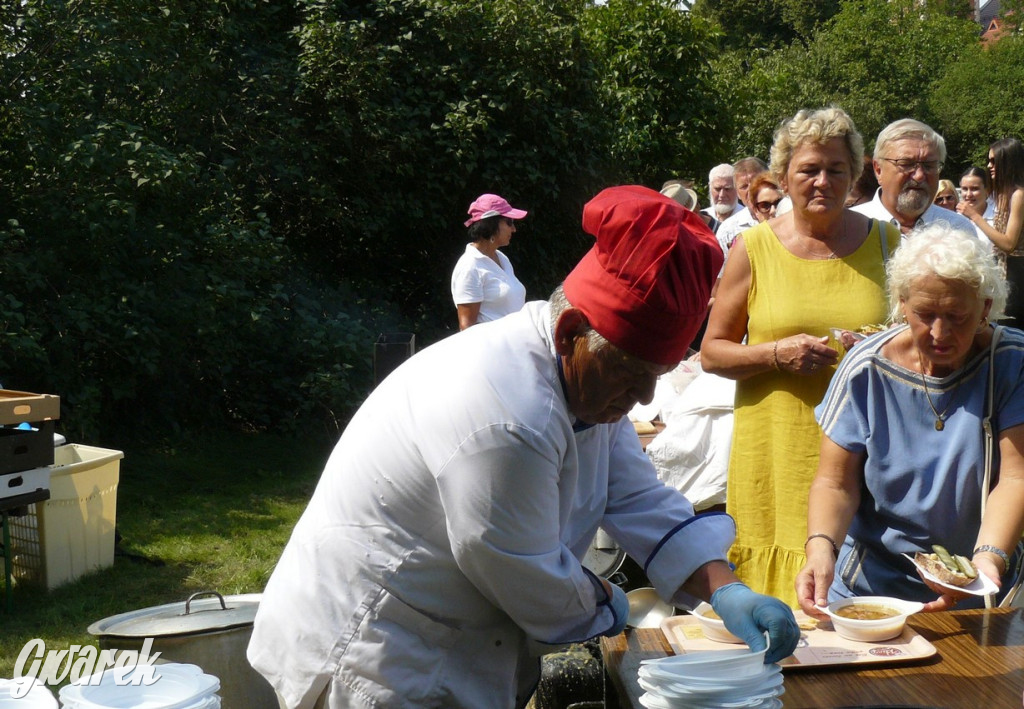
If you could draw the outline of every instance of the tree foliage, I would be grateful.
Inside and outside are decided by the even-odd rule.
[[[809,39],[818,27],[839,11],[841,2],[837,0],[698,0],[693,6],[693,13],[716,23],[722,30],[722,50],[742,50],[775,49],[789,46],[795,42]]]
[[[105,0],[101,3],[26,0],[0,5],[0,87],[0,242],[6,290],[0,302],[0,379],[5,385],[62,395],[65,424],[84,432],[142,426],[236,425],[259,428],[337,424],[368,390],[373,341],[378,331],[411,330],[427,341],[455,327],[447,280],[464,241],[465,206],[480,192],[499,192],[532,212],[511,253],[531,297],[544,297],[591,242],[579,229],[581,205],[601,187],[625,180],[654,184],[685,169],[703,170],[722,145],[715,132],[722,110],[706,60],[712,30],[664,0],[593,5],[587,0],[363,0]]]
[[[894,119],[909,116],[928,122],[934,121],[928,99],[946,68],[976,45],[977,24],[930,7],[924,10],[916,0],[848,0],[837,15],[827,22],[805,47],[797,44],[769,55],[758,54],[759,61],[718,66],[722,75],[734,79],[741,112],[750,119],[747,132],[739,136],[743,146],[754,144],[759,147],[770,140],[770,127],[800,109],[838,104],[853,117],[869,148],[879,130]]]
[[[961,166],[972,164],[984,166],[989,144],[1003,137],[1024,137],[1024,115],[1022,111],[1019,87],[1024,84],[1024,36],[1012,35],[985,49],[979,47],[963,54],[957,62],[951,64],[936,86],[929,99],[931,109],[944,127],[944,134],[952,161]]]

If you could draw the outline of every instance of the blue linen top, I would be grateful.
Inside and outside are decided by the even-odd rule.
[[[981,490],[984,476],[984,439],[982,423],[986,408],[989,349],[976,354],[963,368],[943,378],[927,377],[928,392],[937,411],[946,413],[944,431],[935,430],[935,416],[926,396],[923,376],[887,360],[880,352],[884,345],[908,327],[904,325],[875,334],[857,345],[842,361],[822,401],[814,411],[826,437],[848,451],[866,454],[859,504],[839,554],[829,600],[857,595],[889,595],[911,600],[933,601],[936,594],[925,586],[904,554],[930,550],[931,544],[941,544],[954,553],[970,556],[980,527]],[[1024,332],[1006,327],[996,349],[995,402],[992,424],[996,433],[1024,422]],[[992,468],[997,472],[999,462],[997,445]]]

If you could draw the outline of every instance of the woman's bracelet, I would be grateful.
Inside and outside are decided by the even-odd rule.
[[[972,556],[984,552],[992,553],[1001,558],[1003,562],[1003,569],[1004,573],[1009,567],[1010,561],[1009,555],[1003,550],[991,545],[981,545],[974,549]]]
[[[834,539],[830,536],[824,533],[816,533],[808,536],[805,542],[805,552],[806,550],[806,546],[812,539],[819,538],[827,540],[830,544],[835,558],[838,558],[838,547]]]
[[[777,353],[779,341],[777,339],[773,345],[773,356],[772,354],[773,362],[773,366],[776,371],[781,371]]]

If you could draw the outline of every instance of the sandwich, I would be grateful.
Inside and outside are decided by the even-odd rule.
[[[978,573],[971,560],[962,555],[952,554],[941,545],[932,545],[933,553],[916,552],[914,559],[916,564],[943,583],[960,587],[968,585],[977,578]]]

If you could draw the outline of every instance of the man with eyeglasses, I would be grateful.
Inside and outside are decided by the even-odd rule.
[[[973,232],[973,224],[961,215],[934,205],[940,174],[946,154],[945,142],[941,135],[922,122],[907,118],[890,123],[878,134],[872,164],[880,186],[872,200],[851,208],[871,218],[888,221],[906,233],[918,226],[944,221],[959,229]]]

